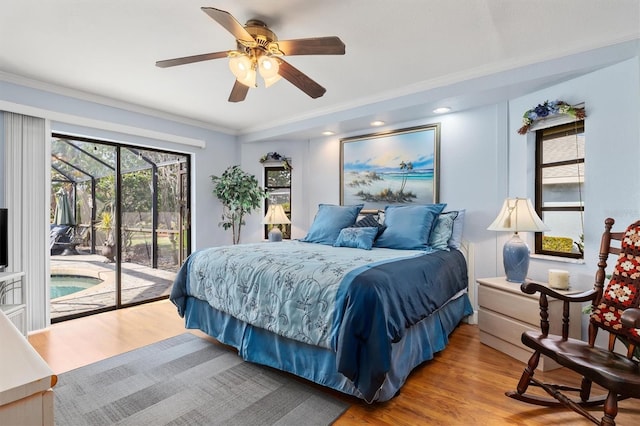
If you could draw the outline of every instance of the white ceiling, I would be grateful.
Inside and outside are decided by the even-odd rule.
[[[282,137],[293,132],[317,137],[322,129],[344,132],[367,127],[373,117],[391,121],[401,117],[404,121],[429,115],[432,108],[442,102],[459,110],[527,93],[637,54],[640,35],[640,3],[636,0],[354,0],[209,0],[0,0],[0,79],[82,96],[98,94],[100,101],[120,106],[122,101],[147,109],[183,117],[246,139]],[[282,39],[339,35],[347,47],[345,56],[292,56],[285,59],[327,89],[325,96],[313,100],[284,79],[269,88],[251,89],[245,101],[237,104],[227,102],[234,80],[225,58],[163,69],[156,67],[155,61],[236,48],[234,37],[199,9],[204,6],[227,10],[242,24],[253,18],[261,19]]]

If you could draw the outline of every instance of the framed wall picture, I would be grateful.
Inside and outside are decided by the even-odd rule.
[[[341,139],[340,201],[342,205],[364,204],[363,212],[373,212],[384,209],[386,205],[421,204],[437,203],[439,195],[438,190],[440,127],[439,123],[430,125]]]

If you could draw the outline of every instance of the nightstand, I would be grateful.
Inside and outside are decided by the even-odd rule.
[[[528,361],[533,351],[521,343],[521,335],[526,330],[540,330],[539,294],[530,295],[523,293],[520,289],[520,284],[506,281],[506,277],[478,278],[478,291],[479,315],[478,321],[481,342],[525,363]],[[563,302],[549,297],[550,334],[561,334]],[[573,306],[570,313],[569,334],[571,338],[581,339],[581,311],[577,306]],[[540,359],[539,367],[542,371],[546,371],[561,367],[557,363],[543,356]],[[556,290],[560,293],[567,294],[578,292],[571,290],[564,291]]]

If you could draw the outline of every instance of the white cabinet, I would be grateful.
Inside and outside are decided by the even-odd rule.
[[[26,299],[25,272],[0,272],[0,309],[25,337],[27,334],[27,322]]]
[[[533,350],[521,343],[521,334],[527,330],[540,330],[539,294],[529,295],[522,292],[519,284],[506,281],[506,277],[478,278],[479,325],[481,342],[525,363],[529,360]],[[561,334],[563,302],[549,297],[548,308],[551,334]],[[573,306],[570,313],[569,334],[571,338],[581,339],[581,311],[579,306]],[[539,367],[542,371],[554,369],[560,367],[557,363],[543,356],[540,360]],[[567,291],[555,290],[560,293],[569,294],[576,291]]]
[[[54,425],[54,397],[52,387],[57,383],[57,377],[26,339],[7,318],[5,314],[0,311],[0,425]]]

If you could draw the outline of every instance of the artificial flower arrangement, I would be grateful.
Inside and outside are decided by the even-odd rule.
[[[267,161],[280,161],[285,170],[292,170],[292,167],[288,161],[286,157],[281,155],[276,152],[270,152],[260,158],[260,163],[263,163]]]
[[[519,134],[523,135],[527,133],[533,123],[537,120],[545,118],[549,116],[560,114],[567,114],[580,120],[586,117],[584,108],[576,108],[566,102],[557,100],[555,101],[546,101],[527,111],[523,115],[523,126],[518,131]]]

